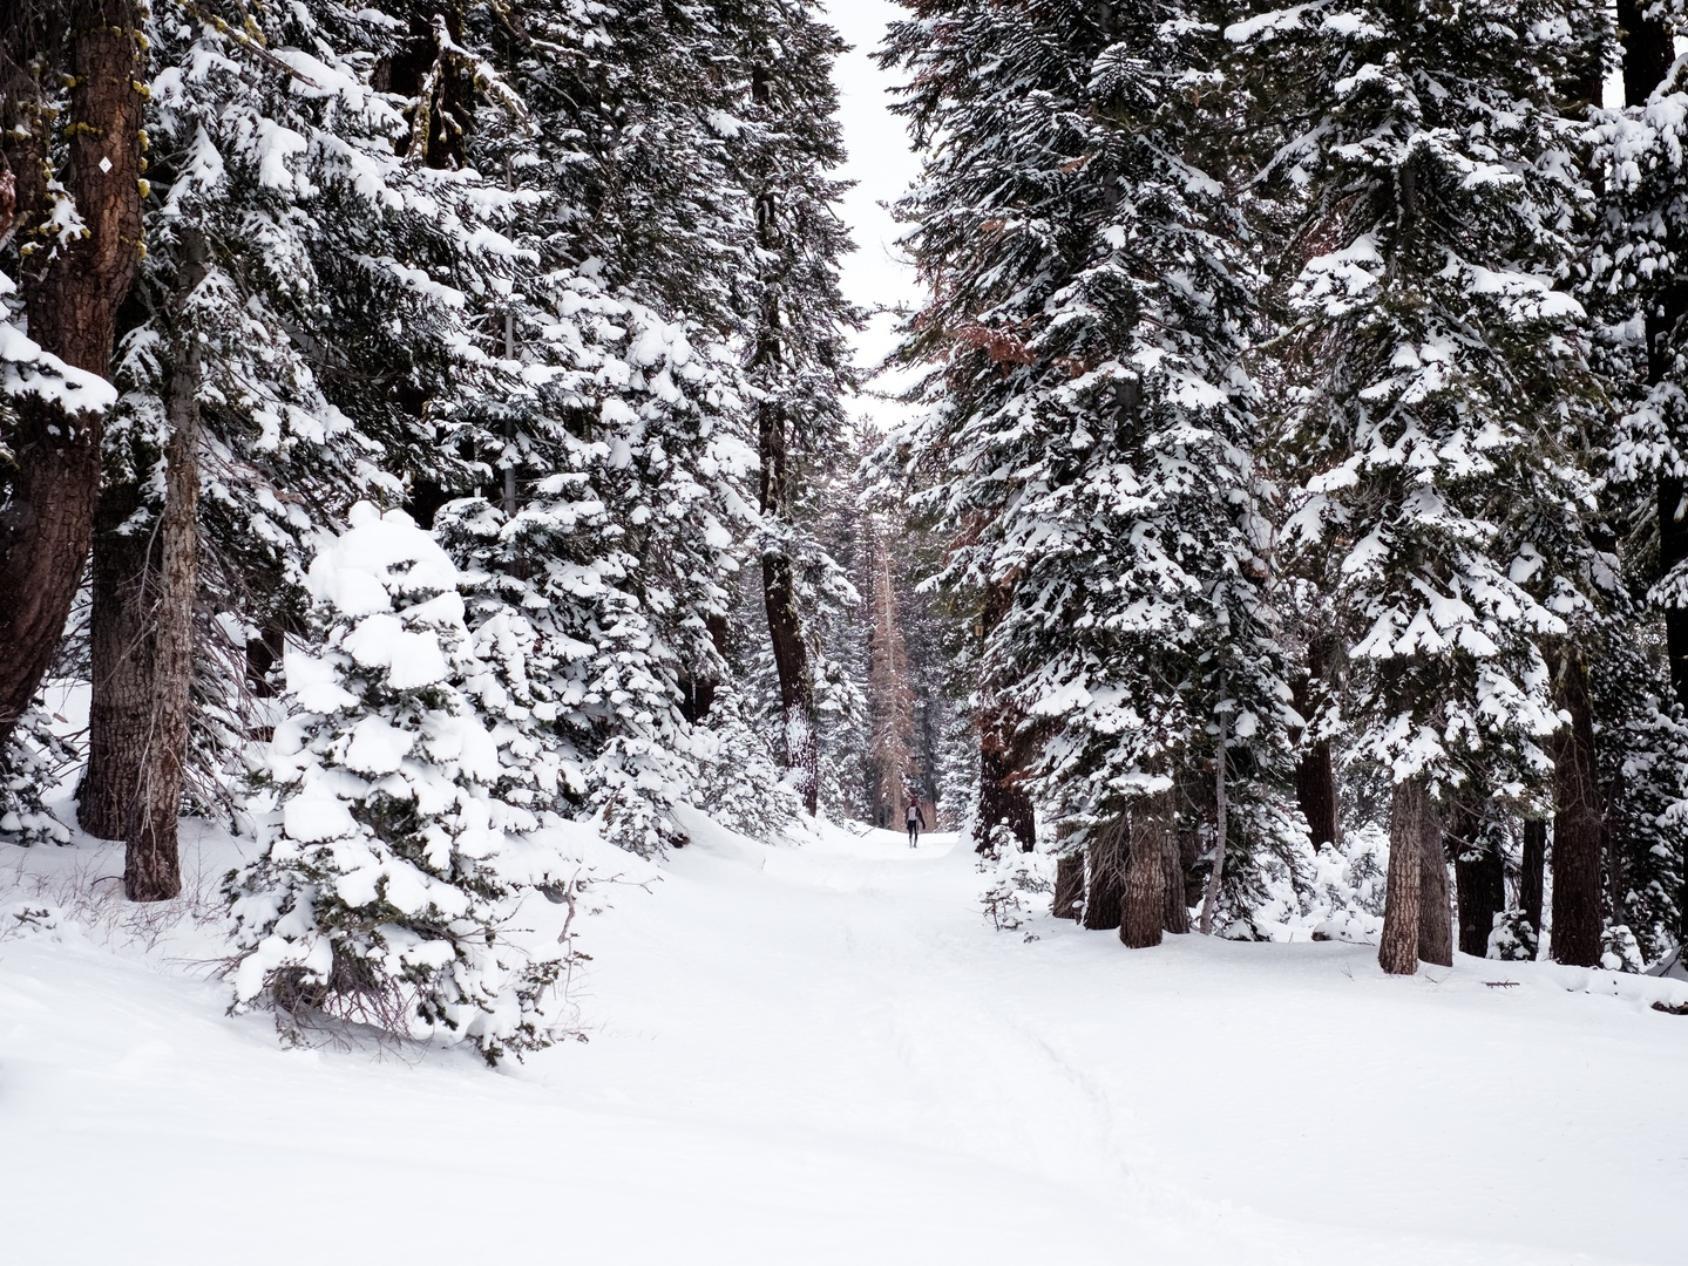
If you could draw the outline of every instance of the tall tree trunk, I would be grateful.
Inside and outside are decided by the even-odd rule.
[[[1446,850],[1437,814],[1431,806],[1421,836],[1419,935],[1418,955],[1421,961],[1443,966],[1452,966],[1454,941]]]
[[[143,105],[137,85],[146,80],[136,0],[63,0],[40,16],[29,6],[9,4],[0,20],[0,62],[11,74],[0,95],[0,144],[14,181],[15,231],[28,232],[45,224],[55,202],[48,177],[61,178],[84,225],[84,235],[47,249],[45,237],[21,281],[31,339],[74,368],[105,378],[109,372],[117,310],[132,284],[141,248],[139,135]],[[68,410],[39,396],[14,396],[16,424],[9,439],[14,464],[0,521],[0,712],[0,745],[4,744],[50,667],[88,555],[99,487],[104,406]],[[68,161],[61,169],[50,163],[49,117],[31,92],[24,68],[34,65],[44,74],[70,78],[70,106],[64,118]],[[39,42],[68,32],[68,65],[56,65]]]
[[[1111,930],[1120,927],[1125,887],[1126,822],[1118,819],[1098,829],[1087,846],[1086,886],[1082,924],[1088,930]]]
[[[1495,919],[1505,910],[1504,860],[1498,848],[1484,837],[1482,813],[1477,806],[1462,800],[1454,808],[1449,828],[1450,848],[1454,854],[1459,924],[1459,947],[1462,953],[1485,958]]]
[[[146,764],[126,837],[125,892],[132,901],[166,900],[178,895],[181,888],[178,831],[189,739],[195,607],[198,593],[199,397],[202,375],[200,340],[190,308],[192,296],[207,275],[207,246],[197,229],[182,230],[184,260],[166,406],[170,432],[166,452],[165,502],[160,525],[160,577],[152,643]]]
[[[1055,918],[1076,919],[1080,918],[1084,905],[1085,881],[1085,860],[1083,854],[1070,854],[1058,858],[1052,909],[1052,913]]]
[[[815,693],[801,620],[792,562],[782,546],[770,543],[763,551],[762,564],[764,603],[780,690],[783,755],[786,768],[797,771],[799,792],[808,814],[817,814],[819,785]],[[788,499],[784,418],[776,407],[763,406],[761,427],[762,447],[761,497],[763,513],[779,518],[783,513]]]
[[[1008,704],[994,698],[979,710],[980,762],[980,796],[976,848],[980,853],[989,850],[994,833],[1000,826],[1007,829],[1023,851],[1031,851],[1036,841],[1034,809],[1019,781],[1020,770],[1015,743],[1016,719]],[[1007,613],[1013,596],[1013,582],[1006,580],[993,583],[986,589],[981,620],[982,636],[986,638]],[[1087,897],[1086,926],[1091,928],[1094,902]]]
[[[1558,673],[1558,702],[1571,720],[1554,740],[1554,793],[1555,809],[1552,856],[1552,958],[1565,965],[1596,966],[1600,960],[1602,932],[1601,881],[1601,848],[1604,833],[1591,705],[1586,670],[1579,653],[1568,646],[1561,651]]]
[[[1395,784],[1390,817],[1390,843],[1385,904],[1385,917],[1378,962],[1384,971],[1391,974],[1413,974],[1417,971],[1422,883],[1421,874],[1425,835],[1433,828],[1430,821],[1433,811],[1428,787],[1420,777]]]
[[[1298,803],[1309,827],[1311,841],[1315,848],[1339,842],[1338,800],[1334,757],[1329,740],[1319,740],[1302,747],[1295,773],[1295,784]],[[1308,673],[1296,677],[1292,685],[1296,709],[1304,717],[1308,717],[1314,705],[1314,685],[1325,678],[1330,668],[1326,644],[1315,638],[1308,645]]]
[[[1165,793],[1138,801],[1129,816],[1129,841],[1121,915],[1120,940],[1129,948],[1146,948],[1161,944],[1166,907],[1165,886],[1165,848],[1170,826]]]
[[[1545,866],[1547,846],[1547,822],[1543,819],[1528,819],[1523,823],[1519,899],[1519,910],[1539,939],[1542,930]]]
[[[78,821],[88,834],[107,840],[125,840],[139,795],[150,744],[153,613],[159,600],[159,526],[144,522],[137,530],[123,531],[142,506],[136,486],[125,484],[107,488],[100,499],[93,555],[90,633],[91,683],[88,762],[78,792]]]
[[[781,697],[783,762],[797,773],[798,788],[807,813],[817,814],[819,786],[817,721],[815,695],[792,562],[783,541],[770,541],[763,547],[762,564],[764,601]],[[790,508],[789,419],[779,399],[766,399],[758,406],[761,511],[776,527],[784,521]],[[786,359],[786,326],[783,298],[784,278],[775,273],[762,278],[762,312],[750,363],[753,377],[777,376]],[[754,205],[757,242],[766,260],[777,260],[781,255],[780,193],[776,185],[780,172],[763,170]],[[767,67],[752,66],[751,89],[754,101],[766,108],[771,102]]]

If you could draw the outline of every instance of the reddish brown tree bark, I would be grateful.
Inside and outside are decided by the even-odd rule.
[[[145,79],[136,0],[67,0],[44,7],[7,5],[0,19],[0,73],[7,75],[0,123],[7,165],[16,181],[17,226],[30,251],[22,282],[31,339],[68,364],[103,378],[109,371],[117,310],[133,281],[141,249],[139,134],[143,103],[136,85]],[[0,515],[0,744],[4,742],[50,666],[88,554],[99,487],[103,407],[69,412],[39,397],[17,397],[9,503]],[[71,78],[70,109],[56,123],[66,139],[67,159],[61,177],[87,230],[83,236],[60,243],[46,227],[55,199],[47,183],[50,121],[24,72],[39,56],[44,73]]]
[[[1379,965],[1389,974],[1413,974],[1417,971],[1422,883],[1421,871],[1425,836],[1434,831],[1432,803],[1424,780],[1416,778],[1395,785],[1390,818],[1390,844],[1385,905],[1385,921],[1379,949]]]
[[[1576,650],[1567,647],[1561,652],[1558,670],[1558,702],[1570,720],[1554,740],[1554,823],[1551,865],[1553,878],[1551,951],[1555,962],[1594,967],[1600,960],[1602,933],[1601,883],[1601,851],[1604,832],[1591,704],[1585,666]]]
[[[1442,966],[1452,966],[1454,938],[1446,851],[1438,820],[1433,805],[1428,813],[1426,829],[1421,832],[1419,935],[1418,955],[1421,961]]]

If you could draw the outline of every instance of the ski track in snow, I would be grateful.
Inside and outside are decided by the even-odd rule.
[[[1470,961],[1404,981],[1381,977],[1365,945],[1237,945],[1181,936],[1156,951],[1125,952],[1110,935],[1034,919],[1035,942],[989,930],[975,904],[980,878],[950,837],[929,837],[912,853],[901,835],[821,828],[798,847],[763,848],[697,820],[697,844],[675,855],[652,892],[610,889],[611,909],[586,923],[585,947],[595,956],[579,996],[591,1039],[491,1074],[463,1053],[278,1048],[266,1017],[226,1018],[222,989],[186,960],[213,955],[213,936],[182,933],[150,953],[109,947],[97,931],[0,942],[0,1260],[34,1264],[504,1262],[821,1264],[1359,1262],[1384,1266],[1676,1266],[1688,1241],[1688,1107],[1672,1081],[1688,1053],[1688,1022],[1646,1008],[1688,985],[1630,981],[1612,998],[1566,988],[1593,978],[1550,966]],[[87,844],[25,855],[24,869],[122,864]],[[206,874],[229,864],[232,844],[211,839]]]

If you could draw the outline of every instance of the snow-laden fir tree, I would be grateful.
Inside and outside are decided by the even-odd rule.
[[[1287,183],[1296,221],[1287,261],[1295,276],[1291,338],[1304,372],[1291,445],[1302,483],[1288,544],[1323,563],[1324,588],[1348,638],[1354,751],[1393,783],[1388,904],[1381,959],[1386,971],[1413,972],[1420,957],[1446,962],[1451,952],[1445,858],[1436,800],[1468,781],[1474,769],[1515,802],[1527,799],[1548,772],[1547,743],[1561,727],[1558,700],[1575,668],[1566,639],[1594,607],[1589,577],[1600,567],[1579,524],[1593,495],[1573,439],[1591,423],[1578,303],[1555,289],[1575,245],[1568,229],[1585,200],[1575,126],[1555,112],[1555,94],[1576,48],[1559,2],[1355,3],[1273,9],[1228,30],[1248,65],[1272,154],[1264,175]]]
[[[352,509],[349,531],[321,547],[308,573],[314,646],[287,654],[285,719],[266,756],[278,799],[262,856],[226,880],[237,931],[237,959],[232,968],[235,1010],[267,1006],[293,1031],[321,1016],[376,1025],[402,1036],[473,1044],[488,1061],[545,1046],[556,1037],[556,984],[567,963],[560,957],[531,956],[504,935],[516,899],[533,885],[555,882],[555,859],[525,836],[542,824],[531,804],[545,796],[540,767],[500,758],[505,738],[480,713],[492,667],[478,655],[466,624],[456,568],[438,544],[402,513],[362,503]]]
[[[689,214],[727,203],[720,143],[708,133],[708,94],[684,95],[694,85],[699,17],[689,9],[652,22],[653,6],[535,3],[506,16],[473,11],[423,81],[469,69],[482,91],[454,96],[438,146],[458,182],[473,185],[478,171],[502,176],[499,206],[512,210],[500,268],[462,303],[474,316],[464,346],[495,374],[494,386],[431,384],[428,409],[462,470],[435,484],[435,528],[463,568],[474,638],[493,664],[526,760],[555,771],[560,807],[597,816],[614,839],[641,852],[656,851],[679,834],[667,811],[694,790],[699,751],[683,709],[682,679],[692,668],[707,677],[718,657],[707,629],[723,605],[749,515],[742,493],[750,472],[735,358],[721,340],[724,263],[707,257],[682,267],[668,254],[701,224]],[[680,201],[656,192],[679,177],[695,183]],[[734,240],[730,231],[702,233],[703,244]],[[644,301],[675,303],[672,320]]]
[[[731,129],[736,172],[754,219],[756,272],[741,299],[750,401],[755,417],[759,455],[760,561],[766,618],[779,687],[780,747],[807,812],[817,813],[821,791],[820,750],[826,664],[817,662],[820,640],[816,624],[854,599],[840,567],[821,547],[810,525],[818,520],[827,474],[840,468],[850,449],[842,398],[855,382],[847,336],[858,317],[840,291],[838,271],[850,241],[835,208],[846,187],[830,174],[844,158],[833,65],[845,47],[816,0],[716,0],[742,92]]]
[[[395,55],[391,25],[331,3],[266,10],[242,22],[225,22],[202,6],[155,5],[149,30],[156,74],[147,98],[147,250],[113,370],[124,393],[109,433],[93,573],[91,754],[78,809],[85,830],[114,839],[136,834],[140,800],[165,835],[177,809],[179,779],[159,772],[183,764],[202,806],[239,751],[248,637],[263,650],[252,687],[267,688],[260,672],[300,613],[304,542],[363,491],[398,498],[403,479],[441,481],[458,468],[419,402],[449,416],[449,390],[466,399],[496,392],[497,368],[472,345],[472,301],[504,267],[507,200],[476,178],[407,160],[412,128],[405,102],[369,85],[371,42]],[[169,699],[192,689],[194,751],[174,754]],[[167,565],[171,557],[193,561],[197,577]]]
[[[948,581],[986,589],[983,684],[1020,719],[1003,738],[1026,749],[1063,853],[1089,852],[1093,925],[1117,926],[1124,879],[1124,940],[1144,946],[1188,925],[1176,828],[1214,802],[1215,753],[1228,751],[1227,797],[1245,806],[1278,766],[1290,701],[1264,590],[1266,525],[1254,455],[1253,391],[1241,363],[1252,321],[1252,278],[1232,197],[1201,161],[1221,33],[1199,6],[1073,3],[1018,6],[915,5],[920,20],[893,26],[891,58],[911,75],[902,106],[928,156],[923,180],[903,209],[917,224],[910,240],[936,291],[904,353],[943,362],[931,385],[932,419],[911,443],[932,462],[947,520],[966,533],[947,566]]]
[[[1589,280],[1600,311],[1610,323],[1609,372],[1621,417],[1610,454],[1615,479],[1634,493],[1636,517],[1655,520],[1656,541],[1643,553],[1656,553],[1652,602],[1664,612],[1671,679],[1678,703],[1688,709],[1688,398],[1682,385],[1688,377],[1688,188],[1688,59],[1676,51],[1688,29],[1688,11],[1679,0],[1628,0],[1620,7],[1624,104],[1602,115],[1596,133],[1602,177],[1602,217]]]

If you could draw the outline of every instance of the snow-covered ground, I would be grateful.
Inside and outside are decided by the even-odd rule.
[[[121,869],[115,848],[0,849],[0,906],[45,889],[79,924],[0,939],[0,1261],[40,1266],[355,1263],[833,1264],[1080,1263],[1652,1264],[1688,1261],[1688,1020],[1649,1010],[1652,999],[1688,1000],[1688,984],[1470,959],[1408,979],[1384,979],[1364,945],[1239,945],[1183,936],[1155,951],[1125,952],[1112,937],[1038,919],[1035,941],[993,932],[978,914],[972,859],[938,836],[912,854],[897,835],[824,829],[798,847],[764,848],[698,823],[699,843],[676,855],[650,889],[612,887],[613,908],[587,922],[583,944],[595,957],[578,999],[591,1039],[494,1074],[463,1053],[279,1048],[266,1017],[230,1018],[202,960],[217,952],[212,925],[142,919],[115,931],[116,902],[86,905],[90,880]],[[188,868],[213,882],[233,846],[218,839],[196,846]]]

